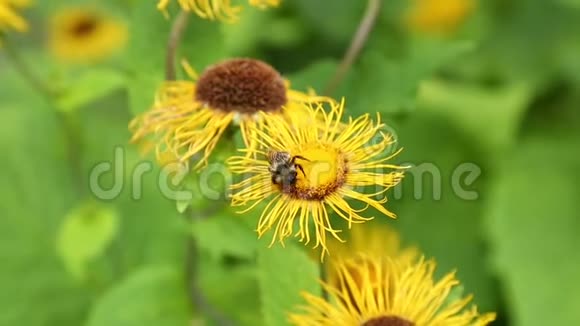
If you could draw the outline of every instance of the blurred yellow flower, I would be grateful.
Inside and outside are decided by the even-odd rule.
[[[368,326],[480,326],[487,325],[495,319],[495,313],[479,314],[475,306],[465,310],[472,296],[455,299],[449,295],[453,287],[460,284],[453,273],[446,274],[440,281],[434,281],[435,262],[421,259],[410,265],[394,259],[364,255],[360,255],[356,258],[341,260],[336,266],[339,287],[326,283],[322,283],[329,296],[329,300],[307,293],[303,293],[306,303],[301,312],[288,315],[291,324],[299,326],[351,326],[355,325]]]
[[[342,242],[332,238],[328,246],[331,253],[329,263],[325,264],[326,274],[331,284],[336,284],[332,281],[336,279],[334,264],[341,260],[353,258],[362,253],[376,257],[389,257],[397,260],[401,265],[408,266],[415,262],[419,256],[419,250],[415,247],[402,248],[401,244],[401,240],[398,232],[385,224],[370,222],[351,229],[348,241]]]
[[[475,0],[415,0],[407,15],[407,22],[411,28],[421,32],[434,33],[448,33],[454,31],[473,11],[476,5]]]
[[[0,34],[8,30],[14,30],[20,32],[24,32],[28,30],[28,24],[25,19],[18,14],[17,10],[28,7],[32,2],[29,0],[0,0]]]
[[[75,8],[67,8],[56,13],[52,18],[49,30],[49,34],[48,45],[53,55],[58,59],[64,62],[81,63],[88,63],[97,61],[108,57],[120,49],[125,45],[127,38],[127,26],[113,17],[103,12],[91,7],[77,7]]]
[[[338,231],[331,226],[329,208],[348,222],[349,229],[352,223],[360,223],[374,218],[359,216],[369,205],[391,218],[396,216],[383,206],[388,198],[375,199],[400,182],[403,176],[402,167],[386,163],[399,152],[378,159],[394,142],[393,137],[380,131],[385,126],[379,121],[373,122],[368,113],[356,119],[350,118],[346,124],[341,124],[344,108],[344,102],[333,103],[328,113],[320,106],[308,106],[302,114],[292,116],[287,120],[277,117],[269,119],[263,131],[258,131],[264,147],[270,150],[267,154],[260,149],[248,149],[249,156],[233,157],[227,161],[233,173],[249,175],[245,180],[232,186],[232,206],[249,206],[241,212],[249,211],[263,201],[268,203],[261,214],[257,228],[259,236],[274,228],[271,246],[277,239],[283,244],[285,238],[292,236],[298,220],[298,230],[295,235],[307,244],[310,240],[310,221],[314,222],[315,248],[321,247],[323,258],[327,250],[326,231],[339,240]],[[361,209],[352,208],[346,199],[352,199],[367,205]],[[280,165],[279,158],[290,159],[286,166],[292,168],[275,171]],[[303,122],[322,120],[321,127],[306,126]],[[360,187],[374,187],[371,195],[360,192]]]
[[[204,19],[213,20],[219,20],[227,22],[235,22],[238,18],[239,13],[241,10],[241,6],[232,6],[231,1],[229,0],[214,0],[210,1],[206,0],[178,0],[179,5],[184,11],[193,12]],[[281,0],[248,0],[250,5],[263,9],[270,7],[276,7],[280,5]],[[172,0],[159,0],[157,6],[158,9],[166,13],[167,7]]]
[[[128,125],[133,134],[131,142],[146,142],[147,138],[155,144],[157,157],[161,161],[177,161],[187,164],[191,158],[195,158],[197,162],[193,168],[200,169],[205,166],[210,155],[228,126],[238,123],[245,145],[251,150],[256,150],[260,142],[259,131],[263,129],[266,121],[274,117],[287,120],[290,116],[299,116],[304,112],[303,103],[335,102],[330,98],[306,94],[290,89],[288,84],[274,68],[263,62],[252,59],[231,59],[207,68],[199,78],[190,66],[185,67],[192,81],[165,81],[157,94],[153,109],[137,117]]]

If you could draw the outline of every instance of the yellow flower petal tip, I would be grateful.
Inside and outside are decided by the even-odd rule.
[[[360,215],[361,211],[351,207],[347,199],[351,199],[374,208],[380,213],[394,218],[395,214],[383,207],[386,200],[385,192],[399,183],[403,176],[402,167],[388,163],[399,151],[384,157],[384,152],[395,142],[391,136],[382,132],[383,124],[365,115],[345,123],[341,122],[344,110],[344,102],[332,103],[329,111],[314,102],[304,106],[302,112],[288,113],[288,118],[273,117],[267,121],[264,129],[258,132],[263,147],[270,150],[266,153],[260,148],[248,149],[245,155],[229,158],[228,163],[232,172],[247,176],[244,180],[232,186],[232,205],[245,207],[244,211],[248,211],[262,202],[268,202],[261,214],[257,229],[260,235],[274,228],[272,243],[278,240],[281,244],[288,237],[295,236],[307,245],[314,238],[315,248],[322,247],[321,259],[327,251],[327,233],[340,241],[340,230],[333,227],[330,221],[330,210],[348,222],[349,228],[355,223],[361,223],[374,218]],[[360,189],[374,187],[371,194],[364,193]],[[315,230],[313,236],[309,228],[312,224]]]
[[[178,0],[177,2],[182,10],[195,13],[199,17],[210,20],[217,20],[229,23],[236,22],[239,18],[239,14],[242,10],[242,6],[232,6],[230,0],[217,0],[213,1],[201,0]],[[262,9],[279,6],[281,0],[248,0],[249,5]],[[157,4],[157,9],[167,15],[167,8],[172,0],[159,0]]]
[[[129,128],[133,134],[132,142],[141,142],[147,139],[155,143],[156,152],[159,159],[167,152],[184,164],[193,163],[193,170],[201,170],[207,163],[209,158],[225,131],[231,127],[239,128],[248,151],[255,151],[262,141],[259,131],[265,128],[266,121],[277,116],[286,120],[291,115],[301,115],[304,103],[333,103],[333,99],[317,96],[311,96],[289,89],[288,84],[274,68],[262,61],[244,58],[237,58],[224,61],[209,67],[198,77],[194,70],[185,62],[184,66],[192,80],[164,82],[157,94],[155,102],[151,110],[137,117],[130,123]]]
[[[127,26],[116,18],[104,12],[92,7],[70,7],[57,12],[52,18],[49,30],[48,46],[54,57],[63,62],[70,63],[91,63],[105,59],[109,57],[122,48],[126,43],[128,35]]]
[[[349,326],[353,325],[374,326],[401,326],[434,325],[457,326],[487,325],[495,319],[495,313],[479,314],[475,306],[466,309],[472,296],[456,299],[450,298],[450,291],[460,283],[451,272],[438,281],[434,280],[435,262],[421,259],[412,264],[387,257],[361,254],[355,257],[339,261],[336,266],[337,283],[322,283],[329,296],[328,300],[306,293],[302,294],[307,304],[299,308],[300,312],[288,314],[291,325],[304,326]]]

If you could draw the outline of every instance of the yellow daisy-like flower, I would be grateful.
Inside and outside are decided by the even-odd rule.
[[[475,306],[465,309],[473,296],[453,300],[449,295],[453,287],[459,284],[453,272],[448,274],[438,281],[434,281],[435,262],[422,259],[411,265],[392,259],[361,255],[353,259],[345,259],[337,264],[336,269],[340,286],[324,283],[323,286],[329,295],[329,300],[306,293],[302,293],[308,305],[303,307],[302,313],[294,313],[289,316],[291,324],[299,326],[462,326],[484,326],[495,320],[495,313],[479,314]]]
[[[238,18],[239,13],[241,10],[241,6],[232,6],[232,5],[230,0],[214,0],[210,1],[206,0],[178,0],[179,5],[184,11],[193,12],[204,19],[213,20],[221,20],[227,22],[235,22]],[[263,9],[270,7],[276,7],[280,5],[281,0],[248,0],[249,5]],[[167,14],[167,7],[171,0],[158,0],[157,8]]]
[[[245,145],[250,149],[256,149],[259,144],[259,130],[263,129],[267,120],[273,117],[278,117],[283,120],[295,116],[301,116],[304,111],[304,103],[332,103],[333,99],[303,93],[289,89],[289,85],[274,68],[263,62],[252,59],[231,59],[210,67],[199,77],[190,67],[186,66],[186,70],[193,81],[170,81],[164,82],[157,94],[153,109],[134,119],[128,128],[133,132],[132,143],[147,140],[155,144],[157,156],[160,161],[177,161],[186,164],[193,158],[198,162],[192,167],[197,170],[205,166],[209,157],[226,129],[233,124],[239,124]]]
[[[348,241],[342,242],[332,238],[329,244],[329,251],[334,252],[330,258],[330,262],[325,266],[330,267],[327,271],[329,276],[334,270],[331,265],[337,261],[355,257],[360,253],[365,253],[374,256],[385,256],[394,258],[400,262],[404,262],[410,265],[419,257],[419,253],[418,249],[414,247],[404,248],[401,245],[401,240],[398,232],[385,224],[369,222],[351,229]]]
[[[290,117],[289,121],[281,118],[270,119],[264,129],[258,133],[263,140],[262,145],[271,151],[267,153],[259,149],[244,150],[252,155],[244,157],[232,157],[228,162],[233,173],[250,175],[245,180],[232,186],[232,206],[250,206],[242,212],[250,210],[262,202],[267,201],[258,223],[257,230],[260,237],[271,228],[275,229],[271,245],[278,239],[281,243],[293,234],[298,221],[298,232],[294,235],[309,244],[310,238],[310,221],[314,222],[316,248],[322,246],[322,258],[326,251],[326,232],[330,232],[337,240],[339,231],[333,228],[330,221],[329,209],[347,221],[350,229],[352,223],[360,223],[374,218],[358,215],[369,206],[390,217],[396,216],[383,206],[388,198],[376,199],[377,195],[382,195],[401,180],[403,167],[386,163],[398,152],[386,157],[380,158],[393,142],[393,138],[381,131],[384,126],[380,121],[373,122],[368,113],[356,119],[350,118],[347,124],[341,124],[344,108],[344,102],[332,104],[330,111],[326,112],[320,107],[309,106],[303,114]],[[322,128],[305,127],[303,120],[315,121],[319,116],[322,121]],[[367,205],[361,209],[355,209],[345,199],[352,199]],[[373,187],[371,195],[360,192],[360,187]]]
[[[67,8],[56,13],[52,18],[49,30],[49,35],[48,46],[54,56],[63,62],[86,63],[97,61],[108,57],[120,49],[125,45],[128,33],[126,25],[113,17],[103,12],[91,7],[78,7],[76,8]]]
[[[414,29],[422,32],[435,33],[448,33],[453,31],[472,13],[475,8],[476,4],[475,0],[415,0],[407,15],[407,23]]]
[[[28,24],[25,19],[18,14],[17,10],[30,6],[31,2],[30,0],[0,0],[0,33],[7,30],[14,30],[20,32],[24,32],[28,30]]]

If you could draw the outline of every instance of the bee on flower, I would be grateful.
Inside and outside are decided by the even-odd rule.
[[[242,10],[242,6],[233,6],[230,0],[217,0],[213,1],[193,0],[177,0],[178,3],[182,10],[188,12],[192,12],[202,18],[210,20],[218,20],[230,23],[232,23],[238,20],[240,11]],[[282,0],[248,0],[249,5],[262,9],[265,9],[269,7],[278,7],[281,1]],[[167,15],[167,8],[171,1],[172,0],[159,0],[157,6],[158,9]]]
[[[388,163],[399,151],[385,157],[384,153],[394,141],[392,135],[381,132],[384,126],[378,119],[375,123],[368,114],[343,123],[344,102],[334,103],[327,112],[321,106],[307,105],[303,114],[284,119],[277,117],[269,119],[262,130],[258,131],[262,146],[243,150],[248,155],[231,157],[228,161],[230,169],[233,173],[247,176],[244,180],[232,186],[232,205],[242,207],[241,213],[251,210],[261,203],[265,203],[256,229],[260,237],[270,230],[274,230],[271,245],[278,239],[282,244],[286,238],[294,235],[307,244],[314,237],[315,248],[322,247],[322,258],[327,251],[327,233],[340,240],[339,234],[341,230],[334,228],[331,223],[331,211],[348,222],[348,228],[354,223],[361,223],[371,219],[360,214],[369,206],[387,216],[394,218],[395,214],[384,207],[388,197],[377,198],[399,183],[403,176],[403,167]],[[313,121],[322,118],[322,128],[305,127],[303,120]],[[356,187],[375,187],[376,192],[369,194],[358,191]],[[366,208],[358,209],[352,206],[346,199],[361,202]],[[376,140],[378,135],[379,140],[369,146],[370,140]],[[310,226],[315,229],[311,236]]]
[[[160,161],[170,160],[186,164],[195,159],[193,169],[198,170],[204,167],[223,134],[231,126],[239,126],[244,143],[249,151],[257,150],[261,140],[260,130],[264,129],[267,121],[277,118],[284,120],[296,120],[304,116],[304,104],[328,105],[334,101],[330,98],[304,93],[290,89],[289,84],[273,67],[259,60],[243,58],[227,60],[207,68],[200,76],[189,66],[184,67],[192,80],[167,81],[163,83],[158,92],[152,109],[137,117],[131,122],[129,127],[133,134],[132,142],[149,141],[155,144],[157,156]],[[302,123],[311,123],[303,119]]]

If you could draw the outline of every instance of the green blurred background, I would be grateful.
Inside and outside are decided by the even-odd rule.
[[[212,325],[217,317],[240,325],[283,325],[285,312],[301,301],[295,289],[316,289],[317,266],[301,246],[265,248],[267,242],[254,239],[255,216],[236,216],[223,199],[219,204],[197,198],[186,210],[183,203],[176,205],[187,214],[203,212],[215,206],[211,218],[191,222],[183,218],[174,202],[161,196],[155,171],[145,174],[141,199],[135,201],[130,173],[136,165],[152,158],[140,156],[136,146],[128,144],[130,118],[150,108],[155,90],[164,77],[166,44],[171,22],[155,9],[155,1],[95,1],[89,3],[128,24],[129,41],[117,54],[94,64],[67,64],[54,59],[45,46],[51,32],[47,22],[57,11],[89,1],[39,1],[24,11],[31,30],[24,34],[8,32],[0,52],[0,181],[0,325]],[[580,325],[580,81],[580,0],[481,0],[463,23],[442,34],[410,30],[403,18],[413,1],[385,0],[375,27],[362,52],[333,96],[345,97],[349,115],[379,112],[405,149],[397,161],[436,168],[442,180],[434,189],[432,176],[411,170],[400,189],[392,193],[389,208],[400,216],[395,222],[383,217],[370,223],[387,223],[400,231],[405,244],[414,245],[438,261],[438,274],[456,269],[466,293],[473,293],[481,311],[498,311],[497,325]],[[199,70],[222,59],[239,56],[259,58],[273,65],[300,91],[312,87],[320,92],[332,77],[365,10],[365,1],[329,0],[284,0],[280,8],[262,11],[246,5],[236,26],[191,17],[178,53]],[[119,197],[101,201],[89,189],[90,172],[100,162],[114,162],[115,148],[124,148],[123,175],[108,174],[100,181],[106,188],[118,178],[125,181]],[[481,173],[473,181],[453,174],[465,164]],[[464,199],[454,191],[454,180],[478,196]],[[36,78],[57,92],[49,95],[30,82]],[[187,278],[194,269],[199,289],[191,291]],[[195,260],[188,248],[193,238],[196,244]],[[192,293],[205,293],[206,300],[192,299]],[[174,5],[169,11],[174,18],[178,10]]]

